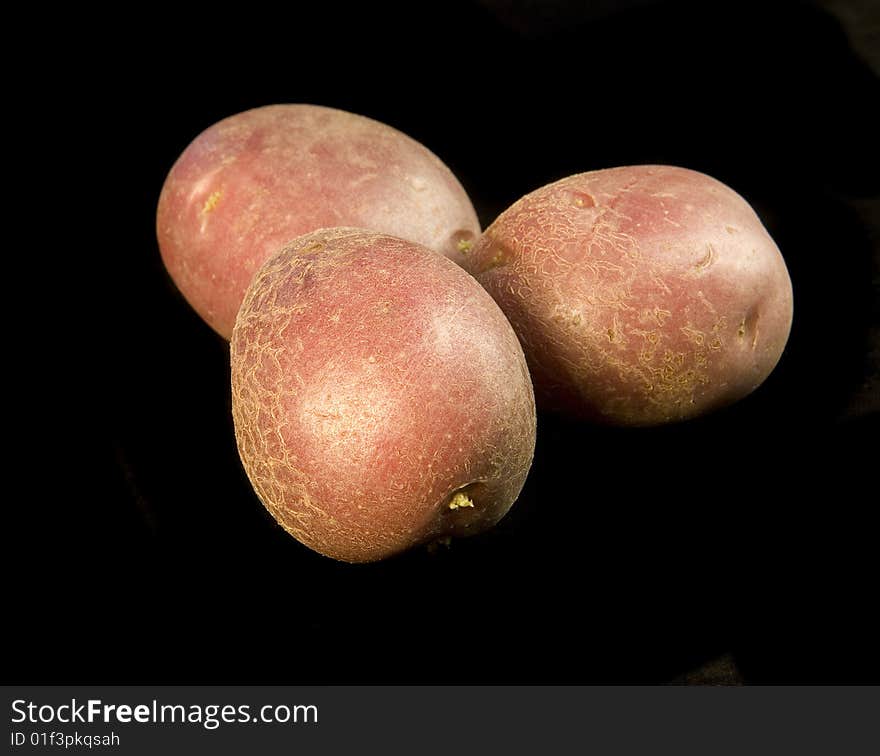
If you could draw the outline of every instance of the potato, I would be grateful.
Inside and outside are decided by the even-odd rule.
[[[522,350],[504,314],[475,280],[449,260],[413,242],[357,229],[324,229],[296,239],[262,267],[249,288],[237,320],[231,342],[233,416],[240,457],[259,498],[284,528],[308,547],[335,559],[353,562],[375,561],[438,537],[471,535],[494,525],[510,508],[523,486],[533,455],[536,427],[533,391]]]
[[[636,166],[599,170],[569,177],[529,193],[504,212],[487,230],[471,252],[460,254],[460,263],[477,277],[508,316],[522,343],[532,375],[539,405],[599,422],[624,425],[652,425],[692,418],[744,397],[765,380],[779,360],[787,340],[792,318],[792,287],[783,258],[751,207],[730,188],[704,174],[672,166]]]
[[[245,291],[255,271],[270,256],[295,237],[322,227],[353,226],[384,232],[423,244],[450,257],[473,242],[481,231],[471,202],[450,170],[427,148],[395,129],[365,117],[325,107],[298,104],[261,107],[234,115],[208,128],[189,145],[172,168],[161,191],[157,214],[157,235],[164,264],[183,295],[207,323],[228,340]]]

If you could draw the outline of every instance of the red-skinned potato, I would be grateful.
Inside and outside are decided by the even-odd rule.
[[[365,117],[330,108],[303,104],[265,106],[236,114],[209,127],[188,146],[171,169],[160,195],[157,213],[157,234],[164,265],[186,299],[209,325],[228,340],[245,291],[255,271],[271,255],[299,235],[324,227],[355,226],[410,239],[449,257],[472,244],[481,231],[471,202],[452,172],[428,149],[396,129]]]
[[[488,229],[472,251],[459,255],[459,262],[474,275],[501,306],[519,336],[529,364],[539,405],[594,421],[622,425],[652,425],[692,418],[744,397],[764,381],[778,362],[787,340],[792,318],[792,286],[779,250],[748,203],[727,186],[704,174],[672,166],[636,166],[599,170],[569,177],[531,192],[506,210]]]
[[[535,441],[534,395],[521,347],[503,313],[476,281],[448,259],[409,241],[356,229],[328,229],[301,236],[264,264],[253,280],[239,312],[231,342],[233,416],[240,457],[257,494],[276,520],[299,541],[325,555],[348,562],[376,561],[439,537],[475,534],[492,526],[506,513],[519,494],[531,463]]]

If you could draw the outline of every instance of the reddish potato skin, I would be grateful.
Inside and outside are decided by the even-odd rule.
[[[673,166],[635,166],[601,170],[571,176],[532,192],[505,211],[488,229],[470,254],[460,256],[460,263],[473,274],[501,306],[519,336],[529,364],[539,405],[593,421],[619,425],[647,426],[688,419],[744,397],[764,381],[779,360],[789,334],[792,317],[792,286],[783,258],[751,207],[729,187],[704,174]]]
[[[448,256],[475,240],[481,231],[473,206],[452,172],[428,149],[399,131],[371,119],[335,109],[302,104],[261,107],[226,118],[204,131],[189,145],[172,168],[163,187],[157,209],[157,234],[162,258],[175,284],[203,319],[228,340],[245,291],[257,267],[294,237],[323,227],[354,226],[383,232],[418,242]]]
[[[304,544],[325,555],[348,562],[372,562],[441,536],[469,535],[493,526],[507,511],[520,493],[532,460],[536,427],[533,389],[519,342],[500,309],[472,277],[446,258],[408,241],[356,229],[327,229],[298,238],[260,268],[246,295],[231,340],[233,418],[240,457],[259,498],[282,526]],[[450,504],[459,490],[470,496],[474,506],[451,509]]]

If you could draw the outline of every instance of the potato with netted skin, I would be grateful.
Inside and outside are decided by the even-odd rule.
[[[600,170],[571,176],[531,192],[506,210],[486,231],[472,251],[459,255],[459,262],[474,275],[501,306],[519,336],[529,364],[539,405],[594,421],[620,425],[653,425],[696,417],[746,396],[764,381],[776,365],[787,342],[792,319],[792,285],[779,250],[748,203],[732,189],[707,175],[674,166],[634,166]]]
[[[270,256],[295,237],[322,227],[355,226],[410,239],[449,257],[472,244],[481,231],[471,202],[452,172],[424,146],[394,128],[362,116],[330,108],[304,104],[287,104],[257,108],[228,117],[205,130],[187,147],[172,168],[162,188],[157,211],[157,234],[162,258],[171,277],[190,304],[211,327],[228,340],[245,291],[255,271]]]
[[[448,259],[410,241],[357,229],[328,229],[301,236],[264,264],[253,280],[238,315],[231,342],[233,416],[239,452],[246,471],[261,501],[285,529],[310,548],[339,560],[358,563],[379,560],[438,537],[472,535],[493,526],[509,510],[524,484],[533,456],[536,426],[533,391],[521,347],[502,311],[474,279]]]

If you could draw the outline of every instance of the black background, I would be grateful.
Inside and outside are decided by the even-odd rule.
[[[33,130],[59,148],[59,159],[38,167],[41,190],[28,195],[28,223],[41,240],[15,285],[41,306],[18,309],[12,321],[37,350],[17,371],[36,392],[8,395],[11,412],[25,416],[10,458],[6,541],[8,681],[36,683],[664,683],[723,653],[731,653],[746,682],[880,682],[872,607],[876,600],[877,377],[880,82],[837,18],[819,3],[562,2],[326,3],[308,7],[202,6],[189,12],[152,6],[117,14],[53,16],[51,33],[35,34],[30,54],[52,65],[29,89],[41,103]],[[651,430],[595,429],[541,414],[535,462],[520,501],[493,532],[432,553],[422,549],[379,564],[354,566],[333,562],[302,547],[275,525],[253,494],[237,458],[230,415],[228,348],[189,308],[164,272],[154,236],[155,206],[164,177],[181,151],[201,130],[231,113],[275,102],[307,102],[347,109],[387,123],[423,142],[452,168],[469,193],[485,226],[525,192],[572,173],[625,164],[672,163],[704,171],[732,186],[752,203],[785,255],[795,290],[795,319],[789,345],[775,373],[746,401],[699,421]]]

